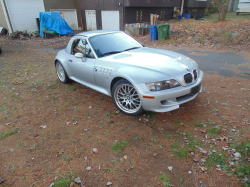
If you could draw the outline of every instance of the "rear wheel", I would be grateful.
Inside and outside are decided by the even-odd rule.
[[[237,12],[236,15],[239,15],[239,12]]]
[[[56,69],[57,75],[59,79],[62,83],[66,84],[70,82],[70,80],[68,76],[61,63],[57,61],[56,64]]]
[[[120,111],[127,115],[134,116],[141,114],[144,110],[143,110],[140,98],[138,93],[134,86],[128,81],[124,79],[122,79],[115,83],[115,84],[112,89],[112,98],[115,105]]]

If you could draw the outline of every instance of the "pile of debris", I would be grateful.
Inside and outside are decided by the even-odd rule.
[[[17,38],[21,40],[28,40],[32,38],[36,38],[39,37],[39,33],[38,31],[29,33],[28,34],[27,30],[23,30],[25,31],[17,31],[10,34],[10,38],[15,39],[13,38]]]

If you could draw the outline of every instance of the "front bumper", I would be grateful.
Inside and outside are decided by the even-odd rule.
[[[167,112],[173,110],[178,109],[180,104],[182,104],[192,100],[198,95],[198,93],[202,91],[202,87],[201,84],[203,77],[203,73],[201,70],[199,76],[197,79],[195,83],[187,86],[182,86],[175,88],[159,91],[149,91],[145,84],[146,83],[140,83],[135,85],[139,93],[140,93],[142,105],[143,109],[147,111],[162,112]],[[144,96],[152,96],[155,98],[153,99],[147,99],[142,97]],[[199,89],[192,94],[193,90],[191,93],[192,88],[195,89]]]

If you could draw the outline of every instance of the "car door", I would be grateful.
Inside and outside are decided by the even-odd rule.
[[[72,42],[71,53],[69,59],[69,67],[73,75],[73,77],[72,79],[78,82],[83,84],[88,83],[96,85],[96,83],[94,75],[94,67],[96,59],[91,49],[91,48],[86,39],[78,38]],[[78,58],[74,55],[77,53],[82,53],[84,57],[85,58]]]

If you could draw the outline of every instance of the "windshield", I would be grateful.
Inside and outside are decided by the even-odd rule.
[[[102,57],[117,53],[118,53],[142,47],[143,46],[134,39],[128,35],[124,33],[109,33],[111,34],[107,34],[95,36],[90,38],[89,40],[95,52],[98,57]]]

